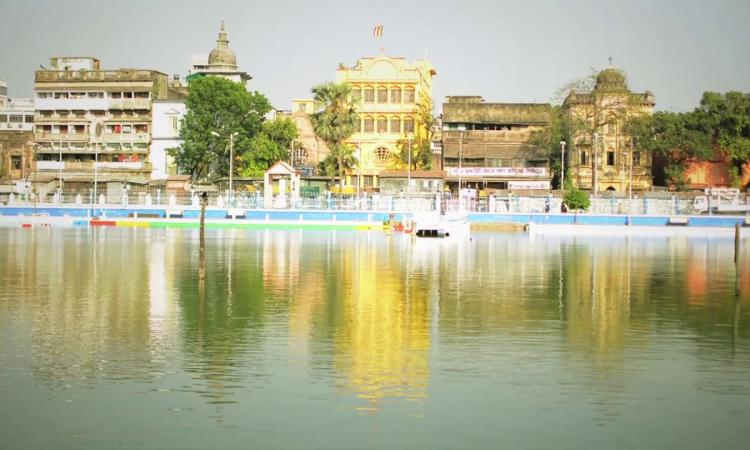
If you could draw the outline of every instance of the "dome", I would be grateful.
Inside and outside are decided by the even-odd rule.
[[[603,90],[614,91],[627,90],[627,84],[625,75],[617,69],[611,68],[601,71],[597,76],[595,90],[601,91]]]
[[[224,22],[222,21],[217,41],[217,46],[210,53],[208,59],[208,66],[228,66],[236,69],[236,57],[233,51],[229,48],[228,43],[227,34],[224,27]]]

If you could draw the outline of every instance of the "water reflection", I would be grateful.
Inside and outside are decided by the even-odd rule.
[[[5,230],[0,230],[0,376],[12,377],[9,367],[27,369],[51,391],[88,389],[111,383],[133,383],[133,391],[147,396],[171,393],[169,406],[188,404],[191,395],[213,408],[211,416],[221,421],[237,407],[274,408],[275,402],[335,410],[339,403],[358,413],[380,415],[408,409],[411,415],[429,418],[430,398],[455,389],[463,399],[484,400],[472,383],[487,381],[489,393],[508,388],[524,398],[547,395],[559,405],[584,403],[596,423],[616,422],[643,401],[638,383],[660,384],[661,370],[680,366],[691,378],[683,394],[748,395],[748,365],[750,268],[739,278],[745,296],[735,302],[731,241],[704,239],[575,238],[529,237],[525,235],[476,234],[471,242],[420,240],[380,233],[342,232],[211,230],[208,234],[207,277],[202,286],[197,279],[197,232],[186,230]],[[741,259],[747,262],[750,252],[745,245]],[[734,414],[745,414],[748,408],[734,407]]]

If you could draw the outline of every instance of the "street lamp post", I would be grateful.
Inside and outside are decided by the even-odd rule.
[[[234,132],[229,134],[228,138],[229,142],[229,149],[230,153],[229,162],[229,185],[228,202],[231,207],[232,203],[233,183],[233,151],[234,139],[238,134],[238,132]],[[215,131],[211,131],[212,136],[221,137],[221,135]]]
[[[598,178],[597,174],[598,164],[598,137],[599,139],[598,133],[594,133],[593,157],[593,174],[592,172],[593,183],[594,197],[596,198],[597,194],[597,190]]]
[[[628,206],[632,206],[632,194],[633,174],[633,170],[634,146],[634,141],[635,140],[631,139],[631,148],[629,166],[629,201],[630,205]]]
[[[411,150],[412,136],[411,133],[408,137],[408,157],[407,180],[407,210],[410,210],[411,188]]]
[[[561,175],[560,182],[561,192],[564,193],[565,187],[565,151],[566,141],[562,141],[560,142],[561,148]]]

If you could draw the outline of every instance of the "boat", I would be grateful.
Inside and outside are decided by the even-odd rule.
[[[440,214],[436,212],[432,213],[414,213],[413,224],[416,237],[431,238],[444,238],[454,236],[470,236],[470,226],[466,214],[452,213]]]

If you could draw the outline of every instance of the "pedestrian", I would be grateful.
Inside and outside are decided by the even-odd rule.
[[[546,199],[545,203],[545,207],[544,209],[545,213],[549,213],[550,209],[550,200],[548,199]]]
[[[562,213],[566,213],[568,212],[568,208],[565,202],[562,202],[561,205],[561,211]]]

